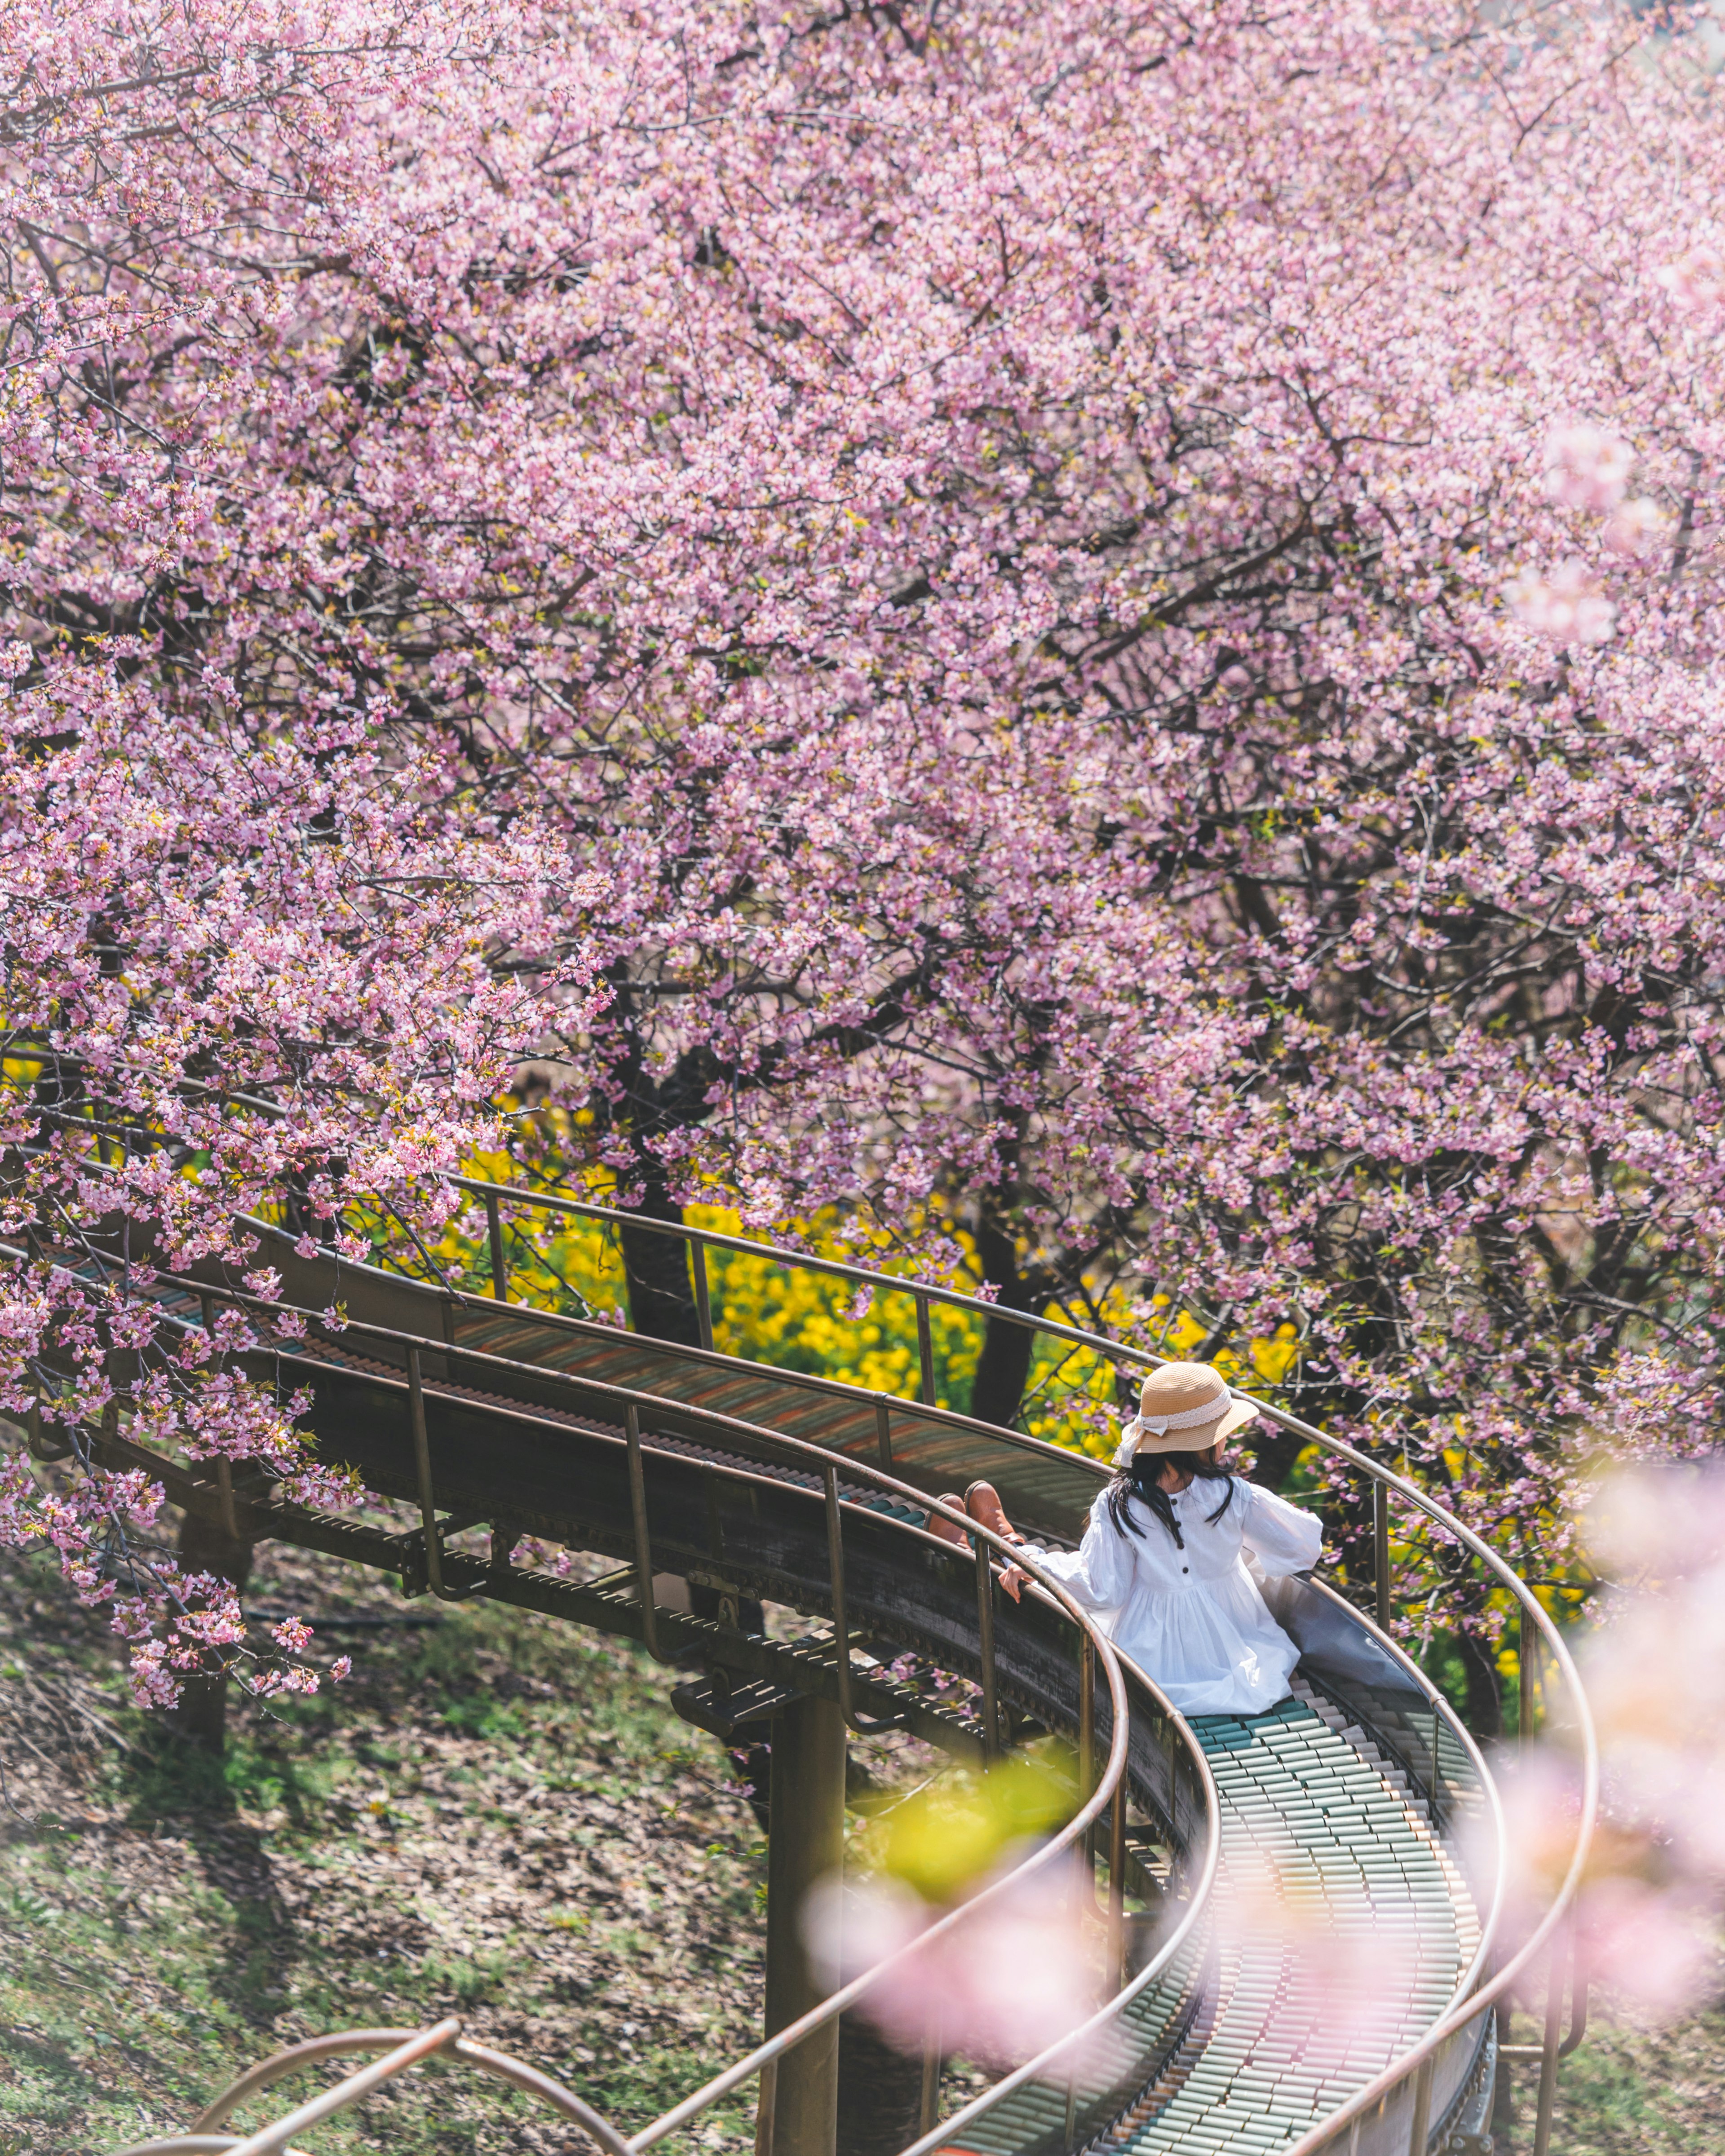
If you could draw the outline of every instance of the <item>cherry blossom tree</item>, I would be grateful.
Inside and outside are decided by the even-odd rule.
[[[528,986],[497,961],[526,954],[543,919],[536,896],[547,860],[495,837],[449,837],[418,806],[429,775],[377,757],[374,721],[302,724],[295,740],[257,741],[231,725],[231,688],[205,673],[195,699],[175,708],[146,669],[126,679],[131,639],[87,660],[12,645],[0,743],[0,875],[5,885],[5,1178],[0,1190],[0,1407],[31,1430],[39,1461],[0,1455],[0,1540],[49,1543],[86,1600],[115,1600],[140,1699],[172,1705],[187,1673],[212,1676],[238,1662],[253,1690],[316,1689],[300,1625],[278,1626],[268,1650],[249,1649],[234,1590],[246,1559],[190,1519],[177,1562],[149,1533],[162,1495],[140,1469],[114,1466],[95,1434],[194,1459],[253,1462],[302,1502],[342,1506],[360,1494],[351,1473],[313,1458],[296,1424],[305,1402],[246,1381],[228,1358],[259,1337],[240,1310],[218,1307],[213,1332],[175,1327],[151,1292],[157,1281],[213,1255],[239,1264],[254,1294],[279,1291],[243,1221],[290,1192],[305,1235],[329,1240],[352,1204],[390,1207],[410,1229],[435,1235],[450,1209],[440,1179],[495,1123],[511,1060],[542,1022],[547,982]]]
[[[234,738],[262,745],[372,713],[439,844],[518,844],[560,891],[542,940],[591,953],[605,1004],[533,1040],[629,1203],[651,1214],[722,1189],[762,1226],[831,1201],[937,1264],[968,1226],[986,1287],[1009,1306],[1084,1308],[1124,1278],[1199,1312],[1219,1343],[1291,1327],[1295,1404],[1422,1474],[1535,1568],[1566,1561],[1562,1506],[1602,1434],[1631,1447],[1707,1441],[1720,1198],[1716,458],[1725,173],[1708,47],[1687,14],[1448,4],[1051,8],[413,7],[400,0],[121,9],[15,9],[5,28],[9,589],[38,663],[103,639],[167,710],[201,712],[214,679]],[[625,1236],[638,1320],[662,1331],[693,1324],[669,1245]],[[1023,1334],[993,1326],[974,1404],[1007,1420],[1024,1379]],[[1492,1613],[1479,1604],[1461,1635],[1476,1716],[1493,1714]]]
[[[249,1639],[234,1589],[248,1557],[189,1517],[177,1558],[153,1532],[162,1493],[141,1471],[112,1465],[116,1438],[191,1459],[251,1462],[301,1501],[341,1506],[360,1494],[350,1473],[311,1456],[298,1424],[304,1402],[247,1383],[228,1358],[255,1341],[238,1310],[218,1310],[213,1335],[163,1321],[152,1284],[212,1255],[239,1264],[256,1294],[275,1291],[242,1217],[290,1198],[306,1235],[340,1235],[345,1208],[386,1207],[412,1232],[435,1235],[451,1209],[443,1177],[498,1130],[496,1106],[514,1061],[585,980],[545,911],[581,882],[559,835],[449,814],[450,770],[403,736],[390,696],[307,665],[261,701],[186,619],[187,552],[221,522],[193,416],[172,410],[180,384],[134,413],[126,376],[208,331],[216,310],[192,262],[222,243],[198,219],[193,150],[149,105],[208,72],[218,78],[217,111],[239,135],[295,90],[260,54],[251,81],[228,68],[228,24],[169,23],[169,47],[129,49],[109,19],[8,21],[16,74],[3,140],[17,258],[1,432],[15,639],[0,649],[0,962],[4,967],[3,1176],[0,1181],[0,1406],[32,1440],[0,1456],[0,1541],[50,1546],[82,1597],[113,1603],[140,1701],[171,1706],[186,1682],[238,1671],[254,1691],[316,1688],[301,1625]],[[189,274],[170,280],[145,249],[133,263],[102,217],[110,202],[136,219],[166,215]]]

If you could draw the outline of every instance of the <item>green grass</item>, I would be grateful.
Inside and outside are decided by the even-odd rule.
[[[1725,2006],[1692,2017],[1667,2030],[1641,2029],[1610,2018],[1609,2009],[1562,2071],[1552,2143],[1555,2156],[1720,2156],[1725,2150]],[[1530,2126],[1513,2143],[1517,2151],[1532,2146]]]
[[[181,2127],[234,2072],[281,2044],[341,2026],[420,2025],[454,2012],[480,2040],[560,2076],[626,2128],[643,2123],[748,2045],[759,2010],[761,1847],[747,1808],[726,1784],[718,1750],[670,1714],[664,1677],[626,1646],[481,1604],[452,1611],[437,1630],[362,1635],[353,1682],[270,1717],[243,1711],[220,1761],[188,1749],[159,1725],[118,1706],[113,1656],[99,1621],[78,1618],[42,1573],[12,1561],[0,1587],[0,1661],[29,1675],[0,1689],[13,1798],[44,1820],[0,1820],[0,2156],[80,2156]],[[526,2098],[464,2070],[433,2066],[318,2131],[318,2155],[386,2148],[395,2156],[587,2146]],[[310,1609],[390,1608],[388,1591],[334,1564],[279,1553],[267,1599]],[[67,1743],[64,1727],[95,1699],[129,1750]],[[696,2138],[708,2148],[750,2141],[752,2119],[733,2107]],[[282,2092],[300,2101],[320,2076],[308,2072]],[[254,2127],[286,2106],[240,2112]]]
[[[43,1568],[0,1557],[0,1738],[14,1799],[40,1823],[0,1812],[0,2156],[89,2156],[185,2125],[231,2075],[279,2045],[347,2025],[419,2025],[455,2012],[478,2039],[558,2075],[627,2130],[640,2126],[749,2044],[760,2009],[762,1846],[715,1748],[669,1713],[665,1677],[624,1645],[479,1603],[448,1609],[436,1630],[355,1635],[356,1679],[316,1700],[237,1716],[227,1755],[213,1760],[121,1706],[115,1650],[100,1617],[76,1612]],[[1656,2033],[1615,2024],[1605,2012],[1561,2082],[1553,2156],[1725,2156],[1725,2010]],[[464,2156],[588,2148],[526,2098],[465,2073],[433,2066],[316,2131],[316,2155]],[[269,1551],[256,1599],[309,1612],[400,1612],[388,1587],[331,1562]],[[741,2149],[752,2142],[747,2105],[721,2112],[694,2138],[696,2148]],[[239,2114],[257,2127],[335,2071],[287,2083],[276,2104]],[[1512,2150],[1532,2148],[1531,2104],[1524,2073]]]

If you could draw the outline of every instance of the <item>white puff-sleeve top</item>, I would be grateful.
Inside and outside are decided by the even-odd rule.
[[[1323,1541],[1320,1520],[1255,1484],[1235,1476],[1228,1510],[1211,1524],[1224,1487],[1219,1479],[1199,1479],[1170,1498],[1184,1547],[1136,1495],[1126,1502],[1137,1535],[1124,1534],[1112,1523],[1105,1494],[1092,1507],[1082,1543],[1076,1553],[1050,1553],[1028,1544],[1040,1567],[1060,1583],[1082,1607],[1100,1613],[1114,1645],[1159,1686],[1174,1707],[1186,1715],[1259,1714],[1286,1697],[1299,1650],[1272,1618],[1245,1563],[1248,1552],[1268,1577],[1288,1576],[1315,1564]]]

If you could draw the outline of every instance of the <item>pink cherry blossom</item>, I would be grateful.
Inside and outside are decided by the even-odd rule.
[[[1547,490],[1553,499],[1565,505],[1600,511],[1614,508],[1623,497],[1635,459],[1628,443],[1591,423],[1573,423],[1555,429],[1548,439],[1545,453]]]
[[[193,0],[171,11],[22,0],[0,13],[3,529],[13,655],[0,766],[8,1022],[55,1061],[8,1065],[7,1241],[0,1364],[15,1419],[50,1382],[61,1429],[100,1428],[111,1348],[157,1353],[126,1426],[189,1457],[252,1457],[339,1501],[338,1463],[310,1463],[293,1416],[223,1369],[231,1336],[160,1338],[132,1273],[77,1276],[53,1260],[117,1209],[162,1263],[251,1259],[231,1216],[290,1190],[297,1235],[409,1261],[460,1209],[441,1178],[483,1143],[661,1214],[717,1195],[764,1229],[837,1205],[857,1245],[1156,1343],[1182,1321],[1274,1363],[1291,1404],[1409,1468],[1540,1578],[1578,1564],[1569,1502],[1602,1442],[1692,1451],[1716,1429],[1725,1165],[1717,1139],[1724,972],[1718,216],[1725,148],[1688,30],[1610,5],[1540,22],[1481,5],[1123,8],[1115,0],[896,10],[448,7],[425,0]],[[90,1594],[160,1595],[140,1530],[75,1461],[24,1466],[13,1502]],[[1461,1653],[1477,1717],[1494,1714],[1501,1609],[1431,1541],[1406,1542],[1403,1580]],[[1009,1418],[1026,1394],[1019,1334],[987,1326],[975,1399]],[[624,1235],[648,1321],[691,1331],[691,1312]],[[1608,585],[1575,520],[1598,514],[1612,556]]]
[[[1620,552],[1642,557],[1651,555],[1669,541],[1673,520],[1652,498],[1643,495],[1622,501],[1604,529],[1605,544]]]
[[[1051,2046],[1090,2017],[1100,2003],[1099,1958],[1074,1920],[1070,1876],[1045,1870],[1014,1887],[896,1965],[860,1999],[857,2008],[897,2050],[919,2053],[928,2041],[981,2063],[1009,2068]],[[803,1924],[824,1982],[835,1989],[908,1947],[947,1911],[925,1902],[905,1884],[884,1877],[842,1889],[835,1881],[810,1897]]]
[[[1697,316],[1712,316],[1725,305],[1725,257],[1717,247],[1708,242],[1697,242],[1679,255],[1661,264],[1654,272],[1654,281],[1666,291],[1677,307]]]
[[[1601,644],[1611,639],[1615,625],[1615,609],[1605,597],[1602,583],[1579,561],[1572,557],[1546,575],[1526,572],[1505,586],[1504,596],[1516,618],[1558,644]]]
[[[1581,1892],[1580,1915],[1597,1966],[1651,2015],[1671,2018],[1703,2000],[1712,1978],[1717,1923],[1725,1912],[1725,1469],[1717,1458],[1686,1465],[1651,1460],[1611,1474],[1594,1496],[1584,1529],[1589,1550],[1608,1575],[1594,1625],[1579,1644],[1579,1664],[1599,1737],[1604,1806]],[[1506,1789],[1512,1921],[1529,1923],[1546,1907],[1569,1865],[1578,1812],[1579,1763],[1559,1726],[1508,1773]]]

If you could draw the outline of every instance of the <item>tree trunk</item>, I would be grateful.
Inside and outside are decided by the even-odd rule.
[[[179,1562],[187,1573],[211,1573],[227,1579],[243,1593],[250,1575],[255,1544],[229,1536],[219,1524],[189,1511],[183,1517],[178,1543]],[[218,1754],[224,1748],[228,1678],[225,1673],[187,1679],[179,1703],[167,1719],[177,1733]]]
[[[987,1323],[984,1339],[973,1383],[969,1412],[975,1419],[1005,1428],[1012,1428],[1020,1406],[1030,1364],[1034,1334],[1029,1329],[991,1316]]]
[[[969,1411],[973,1418],[1004,1428],[1011,1428],[1019,1410],[1030,1365],[1034,1337],[1030,1329],[992,1316],[987,1322],[983,1342],[972,1388]],[[1039,1315],[1043,1301],[1019,1269],[1014,1240],[983,1215],[975,1229],[975,1240],[985,1281],[995,1289],[997,1306]]]
[[[1466,1686],[1466,1720],[1475,1738],[1483,1740],[1496,1740],[1502,1735],[1502,1695],[1494,1661],[1487,1647],[1467,1634],[1453,1635],[1463,1669]]]
[[[701,1344],[697,1312],[692,1287],[688,1246],[679,1238],[630,1226],[625,1218],[619,1226],[633,1329],[650,1337],[696,1348]],[[645,1218],[681,1224],[681,1209],[669,1199],[662,1183],[649,1183],[640,1205],[634,1209]]]

